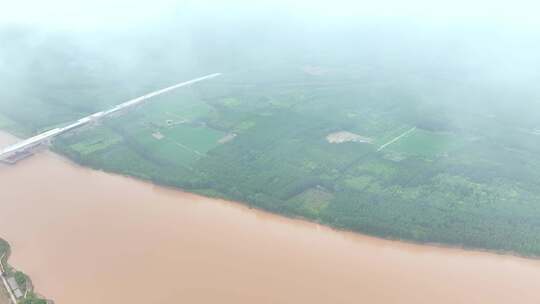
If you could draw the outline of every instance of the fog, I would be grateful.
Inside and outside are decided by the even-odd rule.
[[[528,128],[538,119],[529,109],[538,107],[539,95],[536,86],[540,77],[540,19],[535,16],[540,5],[530,2],[488,1],[435,3],[431,1],[382,1],[375,4],[367,1],[258,1],[180,1],[159,0],[150,2],[116,1],[24,1],[5,4],[0,14],[0,80],[9,85],[2,92],[1,106],[7,111],[20,99],[66,98],[60,90],[75,83],[92,82],[95,90],[73,90],[69,96],[89,100],[80,110],[85,113],[149,90],[207,73],[220,72],[232,75],[252,70],[262,82],[273,66],[299,66],[306,65],[369,70],[371,80],[399,81],[403,90],[416,101],[430,99],[427,103],[459,104],[460,110],[483,110],[487,104],[497,105],[506,116],[510,107],[515,118],[525,114]],[[102,91],[104,96],[95,101],[96,91]],[[418,95],[419,91],[430,92],[428,97]]]
[[[365,1],[269,1],[232,0],[228,1],[112,1],[20,1],[3,2],[0,12],[0,129],[25,138],[149,92],[211,73],[224,73],[220,78],[171,95],[174,102],[152,110],[141,108],[103,123],[104,128],[88,128],[57,138],[52,149],[82,164],[196,192],[248,203],[255,207],[342,228],[383,237],[512,252],[534,256],[539,256],[540,151],[540,4],[534,1]],[[357,139],[338,146],[325,141],[326,135],[350,131]],[[377,148],[409,135],[418,130],[418,136],[392,151]],[[191,136],[192,146],[181,150],[177,141]],[[181,102],[191,105],[188,111],[178,106]],[[320,200],[311,206],[311,195]]]
[[[140,1],[116,0],[77,1],[57,0],[47,1],[23,0],[4,4],[0,17],[3,23],[34,24],[49,27],[63,27],[71,30],[85,28],[107,27],[116,24],[125,24],[144,23],[150,20],[158,20],[166,16],[174,16],[194,9],[203,10],[210,14],[221,15],[234,14],[235,19],[244,14],[262,13],[290,15],[301,18],[323,18],[327,22],[336,22],[336,18],[361,18],[399,17],[429,20],[433,22],[462,22],[466,20],[477,22],[493,22],[503,26],[529,26],[540,23],[536,13],[539,7],[536,1],[491,1],[485,0],[469,1],[461,0],[440,2],[424,0],[401,1],[397,0],[367,1],[340,0],[334,1],[308,1],[304,0],[286,1],[282,0],[272,1],[265,0],[259,1],[234,0],[222,1],[195,1],[191,0],[177,1],[172,0]]]
[[[11,58],[5,55],[24,39],[24,51],[17,47],[17,57],[28,59],[38,54],[46,44],[69,51],[81,50],[133,64],[151,52],[165,59],[176,51],[175,59],[187,62],[200,61],[204,64],[216,65],[215,69],[247,67],[251,61],[260,60],[261,52],[274,58],[299,56],[304,58],[325,56],[344,61],[360,61],[360,57],[368,53],[379,53],[380,61],[389,62],[399,56],[412,65],[427,65],[443,67],[465,66],[487,72],[481,78],[513,82],[536,81],[537,52],[539,47],[540,23],[537,13],[540,5],[533,2],[487,1],[454,1],[440,4],[429,1],[379,1],[375,5],[369,1],[334,1],[330,4],[326,1],[257,1],[174,1],[170,0],[146,1],[56,1],[23,1],[4,4],[0,16],[2,38],[1,57],[4,67]],[[239,57],[248,62],[231,62]],[[13,68],[2,68],[3,72],[13,72]],[[177,55],[180,46],[184,56]],[[201,53],[212,54],[203,59]]]

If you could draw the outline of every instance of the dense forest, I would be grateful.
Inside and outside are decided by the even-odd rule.
[[[24,138],[171,84],[215,72],[224,72],[222,77],[160,97],[136,109],[57,139],[52,149],[81,164],[203,194],[239,201],[257,208],[381,237],[517,253],[529,256],[540,256],[540,106],[538,44],[525,35],[518,37],[495,28],[474,28],[465,32],[460,28],[424,28],[411,25],[397,29],[367,23],[356,27],[336,25],[328,31],[294,23],[277,25],[272,35],[260,27],[218,20],[220,27],[193,26],[191,19],[184,23],[164,22],[168,26],[136,29],[137,33],[116,32],[52,35],[33,28],[21,27],[4,28],[0,33],[3,45],[0,51],[0,79],[4,85],[0,93],[0,128]],[[155,46],[140,41],[160,41]]]

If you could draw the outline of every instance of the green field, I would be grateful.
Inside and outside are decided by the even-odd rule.
[[[458,135],[447,132],[434,132],[421,129],[417,129],[386,148],[389,150],[403,155],[412,157],[417,156],[433,159],[449,154],[465,145],[464,140],[458,137]]]
[[[85,139],[70,145],[70,149],[82,155],[87,155],[106,149],[112,145],[116,144],[120,142],[122,138],[113,132],[106,128],[93,128],[85,130]]]

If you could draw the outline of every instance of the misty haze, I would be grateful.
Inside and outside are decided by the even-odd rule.
[[[418,0],[405,3],[387,0],[377,4],[348,1],[168,1],[53,1],[46,3],[26,0],[3,6],[0,21],[0,304],[228,303],[540,303],[540,21],[537,4],[496,1],[434,3]]]

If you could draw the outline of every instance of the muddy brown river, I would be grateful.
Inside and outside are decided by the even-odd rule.
[[[289,219],[248,208],[239,204],[207,198],[160,187],[133,179],[83,168],[49,152],[43,152],[14,166],[0,166],[0,235],[11,243],[13,248],[12,264],[28,273],[34,281],[37,291],[55,300],[57,304],[96,304],[245,303],[355,303],[491,303],[540,303],[540,261],[480,252],[417,245],[368,237],[335,230],[303,221]],[[12,142],[13,138],[0,132],[0,146]]]

